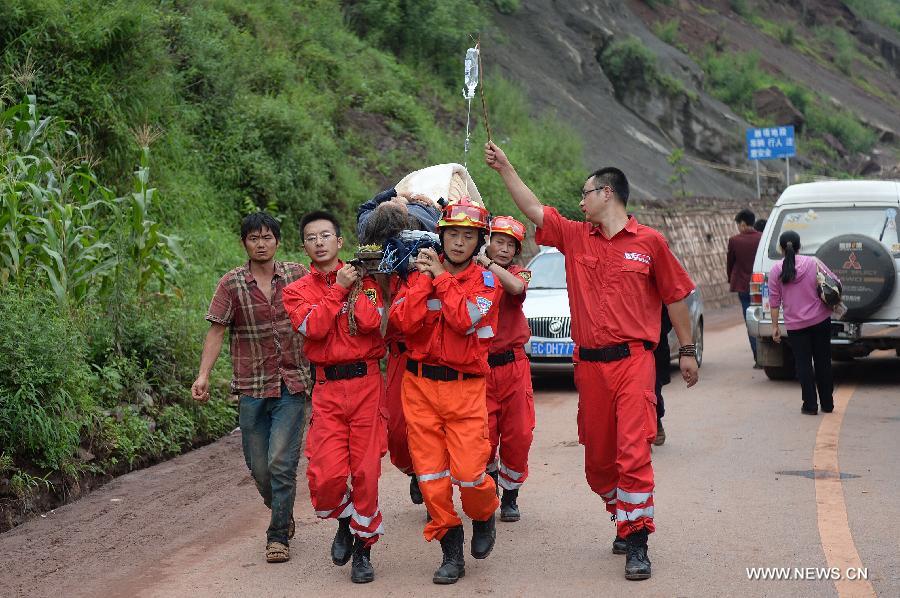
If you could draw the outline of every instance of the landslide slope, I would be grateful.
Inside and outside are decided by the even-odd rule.
[[[747,127],[780,124],[754,106],[754,95],[775,85],[800,115],[798,142],[800,155],[792,164],[793,183],[819,176],[890,176],[898,161],[895,132],[900,130],[898,31],[863,18],[849,4],[833,0],[780,2],[700,1],[524,0],[515,13],[495,16],[498,31],[490,38],[492,56],[501,74],[525,86],[535,107],[553,111],[583,134],[588,165],[619,164],[631,173],[637,197],[669,197],[676,193],[737,198],[755,195],[753,164],[745,158],[744,133]],[[763,191],[776,192],[784,186],[782,162],[763,162]],[[686,154],[680,163],[688,168],[683,187],[673,176],[669,155],[680,148]]]

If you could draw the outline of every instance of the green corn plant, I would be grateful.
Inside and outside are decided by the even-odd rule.
[[[129,232],[128,241],[128,253],[137,272],[137,292],[139,297],[144,297],[149,284],[155,279],[159,284],[159,294],[165,294],[169,291],[182,298],[182,291],[176,285],[177,268],[184,260],[178,237],[162,233],[160,224],[152,218],[151,209],[158,190],[149,186],[150,168],[150,151],[148,145],[143,145],[141,152],[140,164],[134,174],[134,191],[129,195],[116,200],[125,212],[126,227]]]
[[[0,135],[3,139],[2,172],[0,183],[0,284],[14,283],[21,288],[31,272],[44,273],[51,290],[61,307],[82,304],[94,285],[112,272],[114,264],[110,245],[101,240],[103,234],[91,222],[104,222],[99,208],[106,207],[113,212],[112,193],[100,184],[87,165],[82,163],[67,175],[64,159],[54,160],[53,153],[60,149],[59,138],[76,139],[75,134],[65,130],[61,122],[50,117],[39,118],[35,96],[28,95],[24,102],[10,108],[0,115]]]
[[[112,271],[116,261],[108,255],[111,249],[109,244],[100,241],[98,231],[93,227],[84,223],[97,203],[93,202],[83,206],[51,200],[45,216],[38,218],[41,228],[42,238],[39,250],[37,267],[46,273],[52,290],[61,307],[73,302],[80,305],[89,293],[95,280]]]

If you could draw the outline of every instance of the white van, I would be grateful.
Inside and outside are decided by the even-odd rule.
[[[866,356],[875,349],[895,349],[900,356],[900,292],[897,278],[900,267],[900,239],[897,234],[900,220],[900,181],[831,181],[792,185],[783,192],[768,219],[756,254],[750,288],[751,304],[746,313],[746,323],[749,334],[757,339],[757,361],[770,379],[789,379],[794,377],[794,362],[789,345],[774,343],[771,338],[773,329],[768,302],[768,275],[774,263],[783,258],[779,251],[778,238],[786,230],[795,230],[801,238],[801,255],[816,255],[842,280],[844,302],[849,309],[843,319],[832,321],[832,355],[835,360]],[[782,319],[779,323],[783,336],[786,332]]]

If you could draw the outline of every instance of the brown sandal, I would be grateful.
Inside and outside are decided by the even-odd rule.
[[[279,542],[273,542],[268,543],[266,546],[266,561],[270,563],[276,563],[285,562],[290,559],[289,547]]]

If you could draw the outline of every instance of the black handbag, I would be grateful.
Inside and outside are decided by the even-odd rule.
[[[842,303],[842,286],[840,282],[821,267],[821,263],[817,260],[816,262],[817,272],[817,282],[818,294],[821,300],[830,308],[835,309]]]

